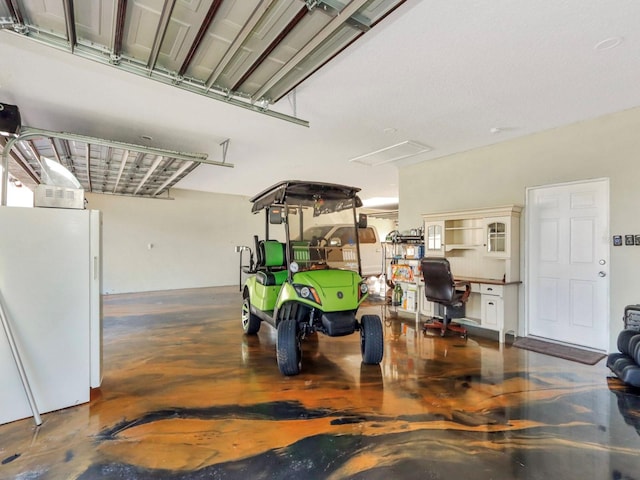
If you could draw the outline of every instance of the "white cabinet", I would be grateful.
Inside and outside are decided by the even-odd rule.
[[[519,222],[522,208],[514,205],[459,211],[423,214],[425,229],[425,256],[444,256],[449,259],[454,275],[462,277],[485,278],[497,281],[510,282],[519,281]],[[429,226],[439,226],[443,227],[442,245],[440,250],[436,249],[438,237],[434,228],[431,243],[428,234]]]
[[[425,251],[429,254],[434,255],[443,252],[444,248],[444,221],[435,221],[433,222],[425,222],[424,229]]]
[[[485,219],[486,245],[486,253],[489,255],[504,256],[508,256],[508,244],[507,240],[508,236],[508,221],[502,218]]]
[[[466,306],[466,318],[480,327],[498,332],[500,343],[504,342],[506,333],[517,334],[518,316],[519,264],[519,222],[522,208],[514,205],[459,211],[423,214],[425,229],[425,256],[443,256],[449,260],[455,279],[472,281],[472,292]],[[424,300],[420,304],[420,313],[432,317],[435,310],[432,303]],[[440,226],[442,235],[438,238],[436,226]],[[430,240],[429,230],[430,226],[434,226]]]
[[[499,335],[499,342],[504,343],[506,333],[517,334],[518,296],[518,283],[501,285],[485,284],[480,284],[480,297],[481,307],[480,318],[482,327],[498,331]]]
[[[502,330],[504,322],[504,305],[503,298],[504,286],[500,285],[480,284],[481,314],[482,325],[488,328]]]
[[[445,252],[451,252],[457,250],[466,250],[481,249],[484,245],[483,235],[484,227],[482,219],[468,218],[457,218],[453,219],[445,220],[444,224],[445,232]]]
[[[482,308],[481,317],[482,325],[489,328],[497,329],[499,324],[503,323],[503,305],[502,300],[500,297],[489,295],[481,295],[481,302]]]
[[[501,217],[489,217],[484,219],[485,231],[485,237],[484,241],[486,246],[485,255],[500,258],[509,258],[513,249],[518,249],[519,233],[518,229],[519,223],[516,218],[509,216],[503,216]]]

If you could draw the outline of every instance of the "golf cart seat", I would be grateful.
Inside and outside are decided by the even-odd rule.
[[[261,285],[268,286],[281,285],[286,279],[288,275],[286,268],[285,247],[283,243],[272,240],[265,240],[258,243],[258,260],[259,258],[258,270],[256,273],[256,279]]]

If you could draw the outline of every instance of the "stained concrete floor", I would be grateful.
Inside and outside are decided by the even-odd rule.
[[[302,373],[295,377],[282,377],[275,360],[275,332],[265,324],[256,337],[243,336],[240,321],[241,297],[236,288],[225,287],[111,296],[104,298],[104,382],[92,392],[91,403],[43,415],[44,424],[36,428],[30,418],[0,426],[0,478],[5,479],[387,479],[640,479],[640,392],[628,389],[610,377],[604,361],[589,366],[499,344],[491,339],[424,336],[413,317],[398,315],[383,304],[372,303],[360,312],[382,315],[385,333],[385,354],[381,366],[362,366],[358,335],[330,339],[322,336],[304,344]]]

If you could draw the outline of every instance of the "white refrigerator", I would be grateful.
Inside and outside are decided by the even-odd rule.
[[[2,207],[0,209],[0,297],[39,413],[44,413],[88,402],[91,388],[99,387],[102,379],[101,239],[101,215],[99,211],[50,208]],[[0,425],[33,415],[4,329],[0,328]]]

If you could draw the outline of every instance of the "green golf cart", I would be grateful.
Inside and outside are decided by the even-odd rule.
[[[362,357],[364,364],[379,364],[383,356],[383,332],[380,317],[376,315],[364,315],[358,320],[356,315],[359,307],[368,294],[367,285],[360,274],[360,254],[358,227],[363,228],[367,217],[357,215],[356,209],[363,204],[357,194],[359,188],[334,184],[298,181],[282,181],[251,198],[253,213],[265,212],[265,239],[254,237],[255,247],[250,250],[249,264],[241,267],[248,276],[243,288],[242,325],[245,334],[254,336],[259,330],[263,321],[277,329],[277,363],[282,374],[289,376],[299,374],[301,367],[301,342],[307,337],[318,332],[330,337],[345,336],[359,331]],[[323,238],[318,232],[329,231],[325,227],[336,223],[349,226],[330,238]]]

